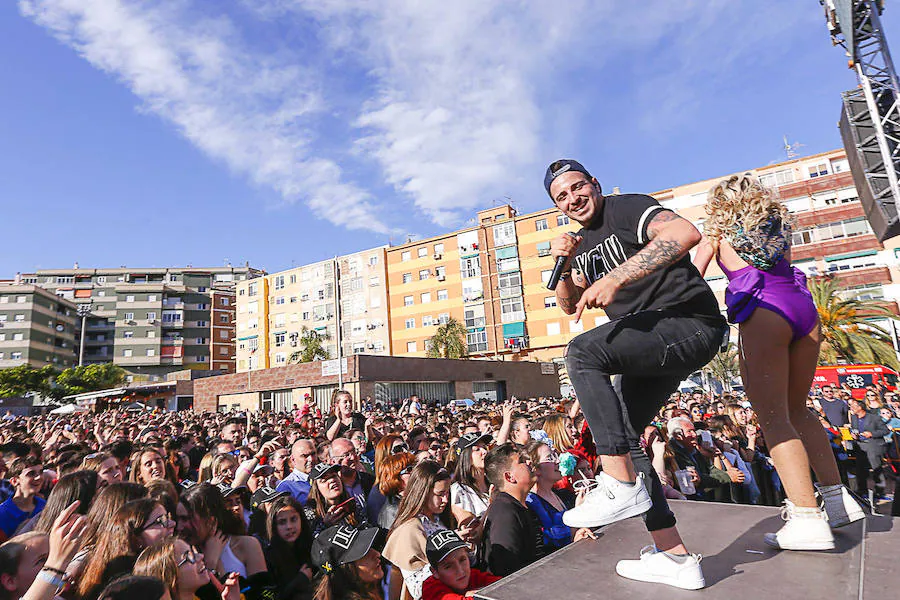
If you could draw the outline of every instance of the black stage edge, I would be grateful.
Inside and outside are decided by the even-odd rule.
[[[900,535],[893,530],[900,520],[885,516],[874,515],[835,531],[836,549],[828,552],[778,552],[764,545],[763,534],[779,530],[783,523],[779,508],[682,501],[669,501],[679,521],[679,529],[690,550],[703,555],[702,565],[707,587],[698,591],[688,591],[661,585],[626,580],[614,572],[618,559],[638,557],[641,548],[651,542],[640,517],[609,526],[600,532],[597,540],[585,540],[569,546],[516,573],[480,590],[475,597],[484,600],[542,600],[559,598],[567,600],[625,600],[663,597],[667,600],[706,598],[737,600],[857,600],[873,598],[897,598],[900,585]]]

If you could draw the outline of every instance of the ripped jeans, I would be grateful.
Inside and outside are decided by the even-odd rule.
[[[728,326],[723,317],[695,317],[667,311],[645,311],[621,317],[579,335],[569,343],[566,359],[568,373],[591,431],[599,455],[630,455],[636,471],[643,473],[654,506],[644,516],[646,527],[651,531],[675,526],[675,517],[667,505],[660,481],[639,441],[639,436],[681,381],[708,363],[716,355]],[[613,385],[611,375],[619,375]]]

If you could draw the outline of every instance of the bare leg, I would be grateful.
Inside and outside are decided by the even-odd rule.
[[[620,482],[634,482],[636,478],[635,469],[628,453],[623,455],[601,455],[600,458],[603,471]]]
[[[790,373],[788,410],[790,421],[799,435],[807,452],[809,462],[821,485],[836,485],[842,482],[830,443],[821,424],[817,418],[806,406],[806,402],[818,360],[821,336],[818,326],[813,332],[792,344],[790,350]]]
[[[789,414],[790,348],[793,333],[786,321],[777,314],[762,308],[757,308],[749,319],[740,325],[744,365],[747,373],[747,392],[757,414],[770,449],[771,455],[788,497],[797,507],[817,507],[807,454],[800,437],[791,422]]]
[[[687,554],[688,552],[676,527],[673,527],[664,529],[652,531],[650,533],[656,548],[660,551],[667,552],[673,554]]]

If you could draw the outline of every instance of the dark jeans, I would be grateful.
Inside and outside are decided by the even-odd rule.
[[[724,318],[697,318],[666,311],[646,311],[622,317],[579,335],[569,343],[566,359],[568,373],[593,436],[599,455],[630,455],[636,471],[643,473],[654,505],[644,516],[646,527],[651,531],[675,526],[675,517],[668,507],[659,479],[639,442],[639,436],[681,381],[710,361],[717,352],[727,327]],[[620,375],[613,386],[610,375]]]
[[[868,492],[868,481],[870,473],[873,481],[875,494],[879,496],[884,494],[886,486],[883,464],[883,459],[885,455],[884,445],[868,444],[858,444],[853,453],[856,460],[855,471],[857,491],[865,496]]]

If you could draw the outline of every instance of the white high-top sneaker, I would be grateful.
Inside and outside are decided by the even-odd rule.
[[[563,514],[563,521],[566,526],[578,528],[591,528],[609,524],[642,514],[650,509],[652,502],[644,484],[644,473],[638,473],[634,484],[624,484],[602,471],[594,480],[590,480],[589,490],[581,504]]]
[[[664,584],[684,589],[695,590],[705,587],[705,580],[700,566],[701,556],[696,554],[675,557],[659,551],[652,545],[648,545],[641,550],[640,560],[620,560],[616,566],[616,572],[621,576],[633,580]]]
[[[788,500],[785,499],[781,517],[787,522],[777,533],[767,533],[764,538],[766,543],[775,548],[785,550],[829,550],[835,548],[834,539],[825,514],[819,507],[814,508],[798,507]]]
[[[841,527],[865,518],[865,514],[859,504],[844,485],[839,484],[828,486],[822,486],[816,485],[822,501],[824,510],[827,515],[829,524],[833,529]]]

